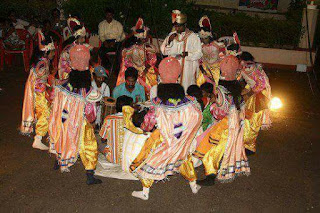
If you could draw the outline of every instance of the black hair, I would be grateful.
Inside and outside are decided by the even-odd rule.
[[[122,107],[125,106],[129,106],[133,104],[133,99],[130,97],[123,95],[121,96],[119,96],[116,101],[116,111],[118,112],[122,112]]]
[[[46,53],[49,54],[50,52],[51,51],[44,52],[46,51],[42,51],[39,49],[39,45],[36,45],[34,48],[33,53],[30,59],[30,64],[31,66],[35,66],[39,61]],[[43,45],[47,45],[51,42],[51,38],[45,37],[45,40],[40,43]]]
[[[91,74],[89,70],[81,71],[76,70],[72,70],[69,75],[69,82],[74,89],[79,89],[84,88],[88,90],[89,90],[91,86]]]
[[[187,90],[187,94],[196,98],[198,102],[201,106],[202,110],[204,108],[204,104],[202,99],[203,97],[202,92],[199,86],[195,85],[190,85]]]
[[[208,93],[213,93],[213,89],[214,87],[212,86],[214,85],[208,82],[205,83],[200,86],[201,91],[204,91]]]
[[[246,52],[242,52],[242,54],[240,56],[240,60],[247,61],[254,61],[254,58],[251,53],[244,51]]]
[[[51,26],[51,21],[49,19],[44,19],[46,20],[43,20],[42,24],[44,28],[45,26],[45,25],[49,23]]]
[[[12,10],[9,10],[8,15],[9,16],[13,14],[16,14],[16,11],[14,9],[10,9]]]
[[[105,13],[110,13],[114,15],[115,12],[113,8],[109,7],[106,7],[105,9]]]
[[[198,98],[202,98],[202,93],[200,87],[196,85],[190,85],[187,90],[187,94],[191,96],[197,97]]]
[[[242,99],[241,93],[242,89],[242,87],[239,81],[235,80],[234,81],[230,81],[220,80],[218,84],[223,86],[229,91],[233,98],[233,102],[234,102],[237,109],[240,110],[240,106]]]
[[[59,16],[61,14],[60,10],[57,8],[53,8],[55,9],[52,9],[51,13],[53,16],[54,12],[58,12]]]
[[[173,99],[178,100],[176,99],[181,99],[181,100],[185,98],[185,94],[184,89],[180,84],[173,83],[165,84],[160,83],[158,86],[157,91],[157,97],[161,99],[163,102],[167,102],[169,98],[170,99]]]
[[[127,77],[133,77],[131,78],[137,79],[138,77],[138,70],[133,67],[129,67],[125,72],[125,79],[129,78]]]
[[[232,44],[228,46],[227,45],[227,50],[236,51],[238,51],[240,47],[240,45],[238,44]]]
[[[145,109],[143,110],[139,112],[140,111],[135,111],[132,116],[132,121],[135,127],[136,127],[140,128],[142,123],[144,122],[144,119],[145,115],[149,112],[147,111],[149,110]]]
[[[136,38],[138,37],[132,36],[130,37],[124,41],[124,45],[123,43],[124,48],[130,48],[130,47],[138,42],[139,42],[140,39]]]

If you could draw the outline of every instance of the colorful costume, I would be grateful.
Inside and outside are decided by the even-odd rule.
[[[203,55],[199,61],[200,70],[198,71],[197,76],[197,85],[200,86],[204,83],[207,82],[214,84],[216,88],[218,84],[220,76],[220,65],[219,61],[220,57],[220,52],[224,49],[224,45],[215,41],[211,41],[210,43],[206,44],[202,43],[202,53]],[[199,24],[201,30],[199,33],[199,37],[202,39],[211,39],[212,37],[212,32],[211,34],[212,29],[209,18],[205,16],[200,19]]]
[[[158,129],[153,132],[150,137],[145,143],[140,153],[130,167],[131,171],[142,181],[143,186],[149,188],[152,184],[154,180],[160,180],[164,179],[169,175],[179,172],[187,179],[191,182],[195,177],[194,171],[190,171],[180,167],[186,161],[191,161],[191,149],[193,140],[197,133],[197,132],[201,125],[202,117],[201,111],[198,107],[195,99],[186,96],[184,99],[179,101],[174,104],[170,102],[164,103],[158,98],[151,100],[154,106]]]
[[[229,91],[224,87],[219,85],[216,89],[217,97],[216,102],[211,105],[210,110],[215,120],[214,124],[205,131],[202,135],[197,138],[199,144],[194,153],[194,156],[202,160],[205,168],[205,172],[206,176],[214,174],[221,181],[231,181],[236,175],[244,173],[245,174],[249,174],[250,170],[247,157],[246,157],[243,145],[243,126],[241,125],[244,115],[244,107],[242,107],[241,112],[237,110],[233,102],[231,95],[229,95]]]
[[[108,162],[121,165],[122,161],[122,149],[124,141],[125,133],[125,128],[137,134],[141,134],[144,132],[134,126],[131,120],[131,117],[134,112],[133,108],[129,106],[124,106],[122,112],[113,115],[109,115],[105,118],[99,134],[103,139],[107,140],[107,145],[105,148],[104,152],[106,156]]]
[[[73,42],[73,43],[66,46],[61,53],[58,66],[58,75],[60,83],[61,84],[66,83],[69,77],[69,74],[72,70],[70,58],[69,53],[70,53],[70,49],[76,45],[77,45],[76,42]],[[88,44],[82,44],[89,48],[91,48],[92,47]]]
[[[62,50],[59,61],[58,68],[58,73],[60,84],[62,84],[66,83],[69,77],[69,73],[71,72],[72,68],[70,64],[70,57],[69,55],[70,49],[76,45],[77,45],[75,41],[74,42],[68,45]],[[82,28],[75,31],[74,32],[74,27],[77,26],[81,26],[81,22],[74,18],[69,18],[67,21],[69,30],[75,38],[80,37],[78,36],[85,37],[86,35],[86,30],[84,26],[82,26]],[[88,44],[82,44],[85,45],[91,49],[91,46]]]
[[[19,131],[23,134],[31,134],[33,131],[33,126],[35,122],[35,134],[36,132],[35,140],[32,147],[44,150],[49,149],[45,145],[41,143],[41,139],[47,134],[48,130],[48,121],[50,113],[50,104],[46,97],[48,95],[46,94],[48,85],[48,77],[50,73],[49,69],[50,65],[50,60],[47,58],[41,58],[37,64],[33,67],[31,69],[26,83],[25,90],[23,106],[22,115],[22,123]],[[47,53],[54,50],[54,46],[53,42],[46,45],[43,44],[45,38],[40,30],[38,34],[39,47],[40,51]]]
[[[149,94],[151,87],[157,84],[157,69],[155,66],[157,62],[156,49],[152,44],[149,44],[143,41],[143,43],[139,44],[135,44],[130,47],[123,50],[122,53],[122,59],[121,66],[117,81],[117,86],[125,82],[125,72],[128,67],[133,67],[137,69],[139,76],[137,82],[144,87],[147,94]],[[137,38],[142,40],[146,39],[148,28],[143,25],[143,21],[140,17],[135,27],[133,28],[134,34]],[[138,30],[143,30],[143,33],[137,33]]]
[[[70,83],[64,84],[64,87],[60,86],[55,86],[55,95],[52,108],[52,112],[50,118],[49,133],[51,144],[51,152],[56,153],[58,164],[62,172],[68,172],[70,167],[76,162],[79,155],[87,172],[88,179],[87,184],[102,183],[93,178],[93,171],[97,165],[98,155],[97,142],[95,137],[93,125],[91,123],[95,121],[96,117],[96,102],[100,101],[102,97],[98,90],[94,90],[91,86],[91,77],[85,80],[87,81],[88,88],[82,88],[82,82],[77,82],[80,88],[74,88]],[[72,72],[78,72],[80,76],[82,71],[85,75],[83,76],[90,76],[90,72],[88,69],[90,57],[90,50],[84,45],[76,45],[70,49],[70,64],[73,70]]]
[[[43,57],[35,66],[31,68],[30,73],[28,79],[26,83],[24,99],[22,117],[22,122],[20,130],[22,134],[29,134],[33,132],[33,125],[36,121],[36,126],[35,130],[37,135],[42,136],[46,136],[48,129],[48,121],[50,113],[50,105],[45,97],[46,96],[47,80],[49,73],[49,60]]]
[[[246,114],[245,125],[244,142],[245,148],[253,152],[257,151],[256,150],[256,140],[259,132],[261,128],[266,128],[270,127],[271,123],[269,105],[271,98],[271,89],[268,78],[263,69],[261,65],[253,62],[247,64],[242,70],[241,74],[247,84],[246,88],[249,88],[255,93],[246,100]]]

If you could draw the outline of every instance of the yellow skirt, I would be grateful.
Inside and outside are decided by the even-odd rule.
[[[213,126],[212,126],[210,131],[203,139],[198,146],[195,152],[194,151],[194,156],[202,160],[203,164],[205,168],[205,175],[216,174],[218,174],[217,173],[219,169],[219,165],[225,151],[225,149],[228,137],[228,118],[224,118],[218,123]]]
[[[84,122],[81,130],[82,132],[80,138],[80,150],[79,154],[82,162],[86,170],[95,170],[97,164],[98,158],[98,151],[97,142],[95,137],[94,130],[93,126],[85,119],[84,118],[85,122]]]
[[[36,122],[35,129],[36,135],[42,136],[42,137],[46,135],[47,134],[49,125],[48,124],[50,113],[50,105],[45,96],[45,92],[35,92],[35,115],[37,120]]]
[[[146,160],[148,156],[152,151],[154,149],[162,143],[163,139],[161,135],[159,130],[157,128],[150,136],[145,143],[139,154],[136,158],[132,163],[129,170],[133,171],[139,167]],[[180,174],[186,179],[190,181],[193,181],[197,179],[195,170],[193,164],[191,154],[180,167],[179,170]],[[145,179],[141,178],[140,180],[143,186],[144,187],[149,188],[153,185],[154,181],[155,180],[149,179]]]

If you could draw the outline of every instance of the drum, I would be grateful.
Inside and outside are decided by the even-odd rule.
[[[116,112],[116,100],[114,98],[110,97],[104,97],[104,106],[103,117],[102,121],[103,121],[105,117],[109,115],[117,113]]]

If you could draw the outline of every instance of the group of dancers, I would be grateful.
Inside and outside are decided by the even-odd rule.
[[[121,166],[123,171],[132,174],[142,182],[142,191],[133,191],[132,196],[145,200],[149,198],[150,188],[155,181],[164,180],[169,176],[179,173],[187,180],[193,193],[197,193],[202,186],[212,186],[216,181],[229,182],[241,174],[250,175],[250,168],[247,155],[256,153],[256,141],[260,130],[271,126],[269,107],[271,96],[271,90],[268,78],[261,64],[255,62],[251,53],[241,51],[240,41],[236,33],[229,37],[215,38],[209,18],[205,16],[199,20],[200,31],[196,34],[187,28],[187,16],[176,9],[172,14],[172,31],[164,40],[159,50],[165,57],[158,63],[157,48],[148,39],[149,28],[144,25],[143,19],[139,18],[136,25],[132,29],[132,36],[125,41],[117,84],[113,95],[116,99],[116,113],[102,117],[103,97],[111,94],[104,82],[104,88],[98,78],[109,76],[107,71],[92,57],[92,47],[85,43],[86,30],[76,19],[68,20],[75,23],[72,29],[72,42],[64,48],[60,56],[58,70],[50,70],[50,60],[54,59],[55,47],[52,41],[44,36],[42,32],[38,32],[39,44],[34,53],[32,66],[25,87],[22,118],[20,130],[22,134],[31,134],[35,132],[33,147],[42,150],[47,150],[55,155],[54,169],[67,173],[80,156],[86,171],[88,185],[101,183],[102,181],[94,176],[99,154],[97,139],[105,145],[103,153],[107,161]],[[199,180],[194,167],[204,165],[206,179]],[[138,94],[136,88],[142,87],[145,94]],[[44,138],[47,134],[49,145],[44,145]],[[97,126],[99,135],[94,132]]]

